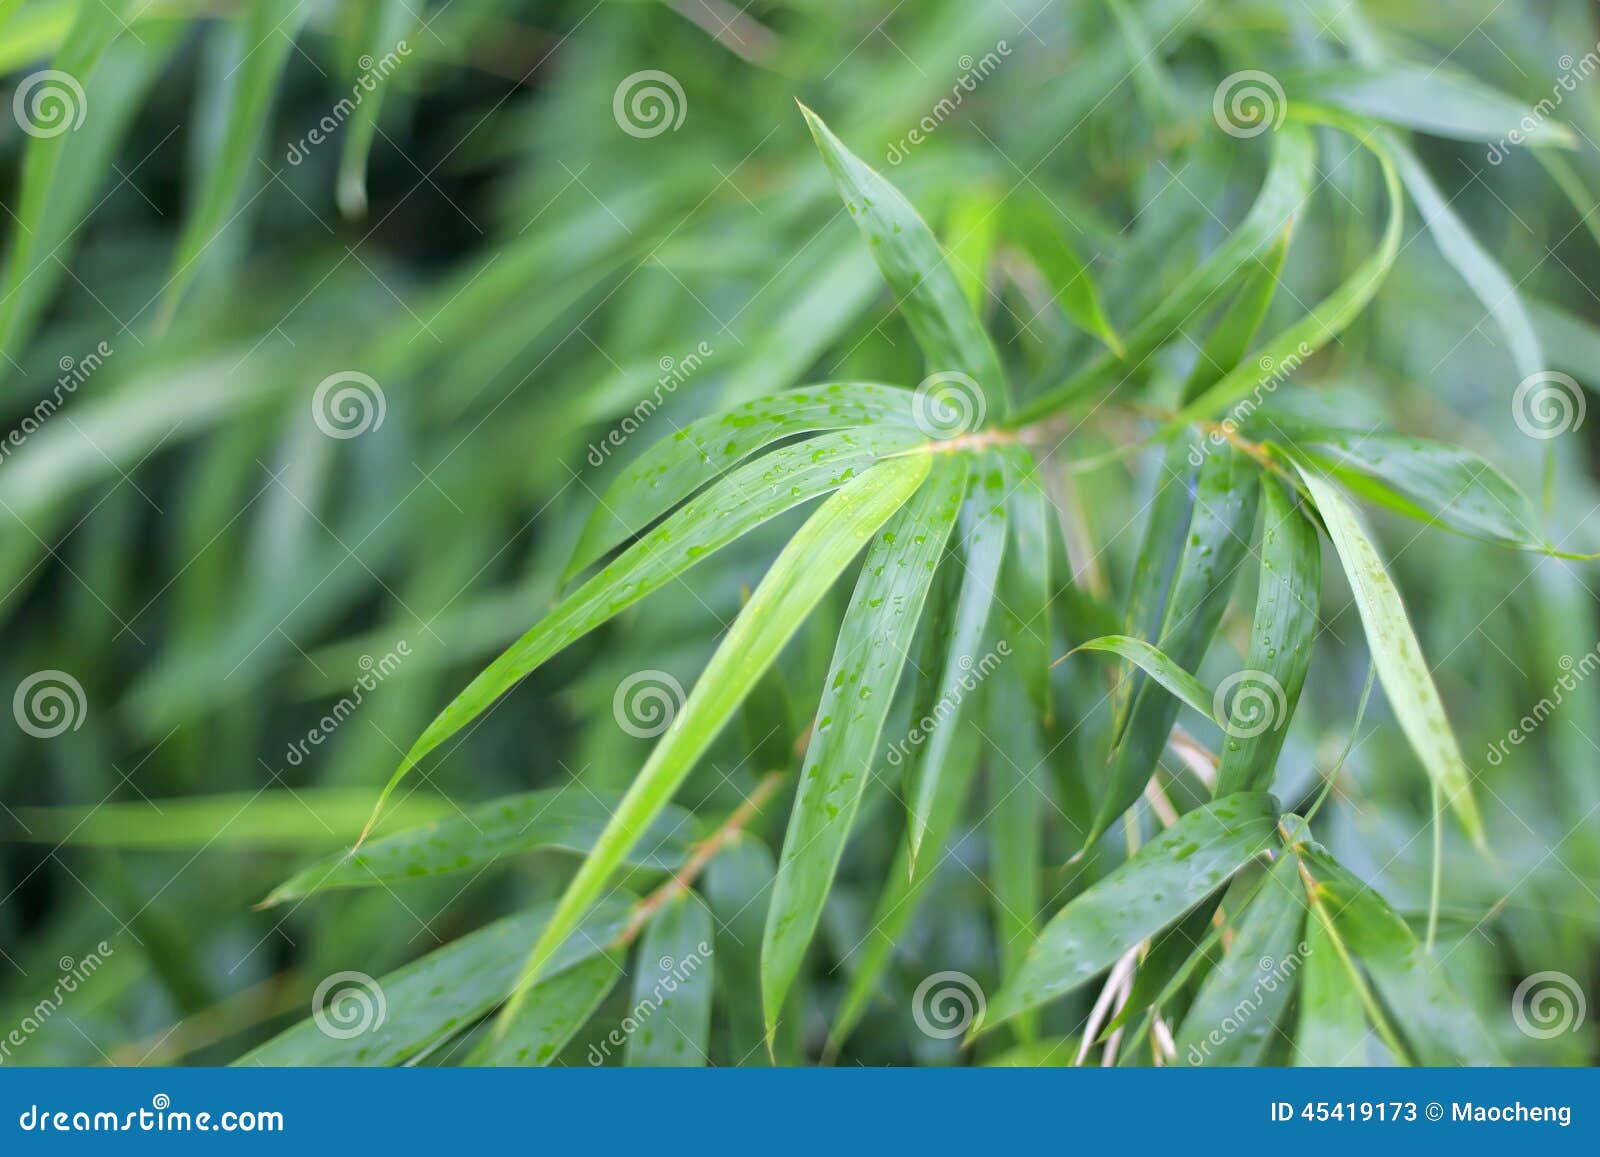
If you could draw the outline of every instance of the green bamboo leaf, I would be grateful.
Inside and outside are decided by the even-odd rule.
[[[641,532],[704,485],[724,475],[750,455],[773,443],[820,431],[848,429],[882,423],[913,426],[912,394],[900,387],[838,381],[759,398],[691,423],[654,445],[623,469],[601,496],[575,548],[563,581],[577,574],[622,543]]]
[[[1306,921],[1306,952],[1298,1004],[1299,1013],[1294,1036],[1295,1061],[1297,1065],[1317,1067],[1343,1067],[1363,1064],[1366,1053],[1367,1026],[1361,994],[1344,967],[1331,936],[1321,919],[1313,918]]]
[[[1495,466],[1468,450],[1442,443],[1395,434],[1333,429],[1284,421],[1277,432],[1287,432],[1296,450],[1360,497],[1411,518],[1497,544],[1542,553],[1552,551],[1538,531],[1538,517],[1526,496]]]
[[[966,698],[980,679],[987,677],[995,661],[1003,662],[1010,645],[1002,639],[991,654],[983,653],[1006,541],[1005,475],[996,456],[988,454],[976,463],[970,491],[960,513],[961,585],[950,626],[935,703],[919,723],[923,743],[908,776],[908,832],[913,858],[919,854]]]
[[[1521,379],[1546,369],[1539,338],[1516,284],[1476,239],[1450,205],[1412,149],[1392,134],[1385,134],[1385,144],[1425,224],[1446,260],[1455,268],[1505,336],[1514,365]]]
[[[1246,556],[1255,521],[1260,488],[1258,467],[1229,445],[1212,447],[1201,463],[1189,530],[1163,613],[1161,631],[1154,645],[1180,670],[1198,669],[1218,628],[1239,571]],[[1113,756],[1110,780],[1084,847],[1091,846],[1119,815],[1138,800],[1166,742],[1179,709],[1178,702],[1143,685],[1134,692],[1130,711]]]
[[[802,104],[801,109],[825,163],[848,210],[867,241],[907,323],[922,350],[929,370],[936,373],[957,372],[971,376],[984,398],[987,412],[997,417],[1004,413],[1007,396],[1005,377],[996,351],[960,286],[934,236],[912,205],[892,184],[845,147],[816,114]]]
[[[1111,635],[1085,641],[1068,654],[1086,650],[1115,654],[1136,664],[1148,675],[1179,700],[1207,718],[1212,718],[1212,693],[1195,677],[1156,647],[1142,640],[1120,635]]]
[[[1314,467],[1296,465],[1326,526],[1351,587],[1379,677],[1399,723],[1433,783],[1438,787],[1478,849],[1486,850],[1485,831],[1471,788],[1471,777],[1398,592],[1355,509]]]
[[[962,190],[956,195],[947,215],[944,245],[952,273],[975,314],[981,318],[985,306],[989,268],[995,251],[1001,217],[1001,197],[998,189],[988,186]]]
[[[628,1036],[623,1061],[629,1067],[700,1067],[709,1063],[709,1037],[714,979],[713,927],[709,911],[699,898],[686,892],[667,903],[648,924],[637,953],[630,1017],[638,1023]]]
[[[1006,424],[1020,426],[1052,415],[1071,402],[1099,394],[1125,374],[1126,363],[1140,364],[1153,352],[1176,337],[1206,305],[1254,268],[1253,259],[1270,250],[1310,196],[1316,152],[1313,138],[1304,125],[1288,121],[1274,134],[1271,166],[1256,201],[1238,227],[1155,308],[1123,338],[1124,358],[1105,352],[1065,382],[1018,408]]]
[[[835,433],[779,451],[728,474],[719,483],[684,506],[565,599],[487,667],[432,720],[385,785],[373,810],[376,817],[400,781],[423,757],[490,707],[501,695],[554,654],[750,530],[781,513],[848,483],[884,455],[910,448],[923,439],[914,431],[885,429]]]
[[[169,319],[201,266],[206,251],[221,233],[238,204],[251,172],[282,74],[312,6],[303,0],[253,0],[240,28],[247,44],[244,60],[231,81],[221,147],[192,206],[177,245],[163,303],[163,316]]]
[[[59,278],[58,252],[78,226],[95,190],[103,184],[114,152],[133,110],[121,101],[134,100],[164,61],[173,37],[157,35],[154,53],[125,52],[122,75],[104,86],[97,76],[102,60],[122,32],[128,0],[82,0],[72,8],[71,22],[49,67],[20,80],[14,99],[27,134],[4,274],[5,294],[0,299],[0,365],[9,373],[12,354],[21,349]]]
[[[1374,66],[1346,63],[1281,76],[1282,84],[1293,100],[1312,100],[1440,137],[1477,142],[1502,142],[1512,134],[1532,145],[1576,148],[1577,140],[1571,129],[1560,122],[1536,115],[1535,109],[1467,75],[1447,69],[1388,61]]]
[[[523,946],[547,924],[556,905],[546,904],[488,925],[374,980],[356,972],[342,978],[353,982],[348,992],[334,984],[313,1001],[313,1015],[239,1058],[239,1066],[381,1066],[398,1064],[457,1033],[502,1001],[516,975]],[[550,962],[546,975],[553,978],[601,953],[623,931],[635,898],[619,893],[604,900]],[[324,1022],[338,1031],[325,1032]]]
[[[367,206],[366,170],[387,85],[394,68],[411,53],[407,38],[419,22],[424,0],[374,0],[358,7],[357,38],[363,53],[354,60],[352,91],[356,101],[345,125],[337,185],[337,200],[342,213],[349,219],[364,217]]]
[[[1269,478],[1262,483],[1265,494],[1257,597],[1246,669],[1223,684],[1232,694],[1216,787],[1217,794],[1268,788],[1310,664],[1319,627],[1318,613],[1321,585],[1321,553],[1316,528],[1281,483]]]
[[[346,844],[356,837],[371,810],[370,791],[341,788],[298,788],[102,803],[97,805],[48,808],[13,808],[10,815],[0,819],[0,840],[142,851],[249,850],[318,851]],[[455,813],[447,800],[425,793],[411,793],[386,816],[385,826],[425,823]]]
[[[1285,227],[1268,250],[1260,256],[1252,256],[1253,268],[1247,263],[1248,274],[1228,308],[1209,332],[1181,392],[1181,401],[1186,403],[1194,400],[1242,362],[1264,319],[1278,288],[1291,237],[1291,228]]]
[[[1048,729],[1054,723],[1054,706],[1050,688],[1051,649],[1053,644],[1050,607],[1052,599],[1050,568],[1053,514],[1050,501],[1040,481],[1033,456],[1019,446],[1006,446],[998,451],[1006,471],[1007,523],[1010,539],[1007,564],[1001,571],[1002,607],[1006,615],[1003,637],[1007,639],[1020,669],[1022,685],[1037,715]]]
[[[1016,975],[1036,937],[1038,916],[1042,908],[1039,866],[1044,861],[1043,844],[1046,808],[1053,807],[1046,790],[1047,748],[1024,687],[1024,674],[1011,662],[996,668],[983,698],[989,742],[988,776],[990,795],[988,826],[995,931],[1003,980]],[[1026,1041],[1037,1033],[1031,1012],[1017,1017],[1018,1035]]]
[[[917,454],[884,461],[830,497],[785,547],[713,655],[694,688],[629,789],[607,827],[565,891],[556,912],[533,947],[507,1009],[513,1014],[519,1001],[601,893],[623,857],[667,803],[722,726],[855,554],[919,487],[930,469],[929,455]]]
[[[1266,793],[1240,793],[1217,800],[1185,815],[1140,850],[1133,858],[1072,900],[1044,927],[1017,976],[1004,985],[973,1032],[987,1031],[1017,1015],[1063,995],[1103,971],[1134,946],[1166,928],[1266,849],[1273,841],[1278,804]]]
[[[1176,422],[1182,423],[1209,417],[1259,392],[1263,387],[1263,366],[1272,379],[1288,374],[1348,327],[1366,308],[1387,277],[1400,250],[1404,216],[1400,180],[1387,136],[1373,127],[1334,112],[1315,111],[1315,117],[1360,138],[1378,160],[1382,173],[1388,210],[1384,231],[1377,249],[1331,293],[1313,306],[1308,315],[1273,337],[1257,350],[1254,361],[1239,366],[1180,409]],[[1313,116],[1313,110],[1301,110],[1302,115]]]
[[[1061,309],[1075,324],[1102,342],[1118,359],[1125,356],[1123,345],[1107,315],[1093,274],[1074,249],[1057,220],[1057,213],[1042,196],[1020,193],[1012,199],[1006,224],[1008,232],[1025,251],[1039,269]]]
[[[486,1036],[467,1058],[467,1065],[518,1066],[546,1066],[552,1063],[581,1028],[589,1021],[625,971],[610,953],[602,953],[538,984],[503,1037]],[[591,1060],[598,1050],[598,1045],[590,1053]]]
[[[769,1036],[813,936],[878,751],[884,720],[894,697],[926,598],[966,492],[968,461],[963,455],[941,455],[924,487],[889,522],[873,541],[842,624],[800,777],[798,795],[790,815],[762,945],[762,1000],[765,1026]]]
[[[265,907],[335,889],[390,885],[441,874],[481,868],[503,858],[543,848],[588,853],[617,805],[619,798],[572,785],[509,796],[455,812],[427,824],[366,842],[355,852],[337,854],[307,867],[276,888],[260,906]],[[668,806],[623,861],[632,866],[669,871],[682,863],[698,831],[693,815],[683,809]]]
[[[1363,965],[1386,1003],[1397,1012],[1396,1022],[1422,1064],[1433,1066],[1474,1065],[1504,1065],[1504,1058],[1475,1011],[1454,992],[1437,961],[1427,954],[1405,923],[1380,896],[1323,853],[1308,849],[1305,854],[1317,884],[1320,898],[1346,944]]]
[[[1240,921],[1231,949],[1201,986],[1175,1038],[1176,1053],[1183,1065],[1258,1066],[1275,1040],[1309,947],[1301,940],[1306,921],[1306,898],[1294,854],[1282,853]]]
[[[721,848],[705,869],[703,888],[716,928],[713,944],[717,957],[716,979],[721,1013],[716,1022],[726,1027],[731,1056],[741,1064],[758,1063],[766,1056],[764,1021],[761,1001],[762,945],[776,871],[775,859],[765,843],[747,832],[739,832]]]
[[[868,925],[870,931],[845,953],[845,964],[853,966],[847,990],[834,1016],[825,1050],[827,1056],[834,1056],[857,1027],[878,987],[890,962],[891,955],[927,895],[941,865],[976,772],[981,738],[977,729],[970,725],[960,727],[935,799],[919,857],[913,858],[908,839],[903,836]]]

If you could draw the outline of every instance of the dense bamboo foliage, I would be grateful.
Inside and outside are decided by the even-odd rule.
[[[1600,25],[1594,5],[1543,0],[1033,0],[525,3],[514,0],[0,0],[4,262],[0,269],[0,661],[16,724],[0,731],[0,1063],[1297,1065],[1592,1064],[1600,934],[1600,630],[1593,598],[1600,534],[1588,392],[1600,385]]]

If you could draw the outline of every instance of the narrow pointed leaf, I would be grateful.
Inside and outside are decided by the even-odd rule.
[[[1107,315],[1093,274],[1074,249],[1057,218],[1056,212],[1043,197],[1018,194],[1007,223],[1009,231],[1037,266],[1049,287],[1055,302],[1076,325],[1099,340],[1117,357],[1124,357],[1123,345]]]
[[[568,645],[752,529],[776,515],[846,484],[884,455],[916,445],[923,438],[914,432],[884,430],[835,433],[802,445],[785,448],[733,472],[678,511],[560,603],[477,676],[427,725],[381,792],[373,813],[381,809],[400,781],[428,753],[480,715],[527,674]]]
[[[1047,728],[1053,724],[1054,712],[1050,686],[1051,647],[1053,643],[1050,606],[1052,598],[1050,570],[1052,513],[1049,499],[1039,479],[1034,458],[1021,447],[1011,446],[1000,451],[1006,474],[1008,544],[1007,561],[1001,573],[1001,602],[1007,614],[1003,631],[1020,670],[1021,683],[1036,714]]]
[[[1079,645],[1074,651],[1093,651],[1115,654],[1136,664],[1162,687],[1182,702],[1208,718],[1212,717],[1212,692],[1194,676],[1177,665],[1170,657],[1154,646],[1142,640],[1120,635],[1111,635],[1089,640]]]
[[[516,975],[523,945],[545,925],[556,906],[547,903],[479,929],[371,982],[358,982],[343,999],[336,990],[325,995],[320,1017],[307,1018],[237,1060],[240,1066],[332,1065],[380,1066],[397,1064],[464,1029],[501,1002]],[[598,906],[552,961],[546,975],[554,977],[604,951],[626,925],[634,898],[620,892]],[[328,1019],[338,1034],[325,1032],[321,1019]],[[365,1031],[351,1033],[359,1024]]]
[[[1233,1066],[1258,1066],[1278,1035],[1279,1023],[1290,1003],[1308,948],[1302,940],[1306,919],[1306,899],[1295,856],[1282,853],[1255,898],[1240,918],[1231,949],[1202,985],[1174,1039],[1179,1060],[1184,1065]]]
[[[1302,974],[1294,1041],[1296,1065],[1317,1067],[1340,1067],[1359,1066],[1365,1062],[1368,1031],[1361,995],[1338,956],[1338,949],[1320,918],[1311,918],[1306,921],[1306,962]]]
[[[247,43],[247,55],[233,77],[221,146],[189,213],[175,253],[163,308],[169,316],[198,272],[206,252],[234,214],[257,159],[257,152],[285,66],[293,52],[295,41],[313,6],[303,0],[254,0],[244,17],[241,31]]]
[[[1067,904],[1043,929],[1020,970],[991,1002],[977,1031],[987,1031],[1026,1010],[1036,1008],[1076,988],[1109,967],[1132,947],[1163,930],[1272,844],[1278,801],[1264,793],[1240,793],[1216,800],[1189,813],[1142,848],[1137,855]]]
[[[941,456],[921,490],[881,530],[869,550],[843,623],[817,714],[786,835],[762,945],[762,989],[766,1028],[770,1033],[813,936],[878,751],[884,720],[894,698],[923,607],[965,494],[968,468],[964,455]]]
[[[802,527],[779,556],[708,663],[698,682],[634,781],[592,851],[566,889],[551,920],[532,949],[508,1009],[514,1013],[519,996],[537,980],[564,941],[603,892],[617,867],[667,803],[726,721],[856,553],[915,491],[929,473],[929,455],[919,454],[884,461],[830,497]]]
[[[1345,497],[1313,468],[1301,467],[1299,471],[1324,521],[1351,586],[1379,678],[1404,733],[1429,776],[1457,814],[1465,830],[1480,849],[1486,845],[1482,821],[1472,793],[1470,777],[1429,668],[1423,656],[1398,591],[1358,515]]]
[[[717,479],[763,447],[803,434],[885,423],[912,426],[912,393],[897,387],[851,382],[821,384],[752,400],[727,411],[698,420],[654,444],[620,472],[598,500],[565,572],[567,579],[580,572],[614,548],[641,532],[704,485]]]
[[[1022,686],[1022,673],[1008,662],[994,672],[985,695],[986,732],[990,736],[988,770],[990,793],[988,823],[995,930],[1003,980],[1015,976],[1035,939],[1041,906],[1040,880],[1046,812],[1055,806],[1047,795],[1047,755],[1043,735]],[[1024,1013],[1017,1019],[1018,1034],[1027,1040],[1036,1033],[1031,1014]]]
[[[930,712],[915,723],[923,733],[919,753],[908,778],[909,836],[913,857],[919,852],[965,702],[994,661],[1005,661],[998,642],[993,656],[983,653],[1006,541],[1006,522],[1004,474],[996,457],[986,456],[975,467],[969,494],[960,514],[961,585],[951,623],[940,679],[938,699]]]
[[[352,62],[356,69],[352,89],[362,95],[343,127],[344,134],[337,185],[337,199],[343,215],[352,219],[364,216],[367,208],[366,170],[386,90],[393,71],[411,51],[407,40],[420,18],[426,0],[373,0],[358,11],[361,55]]]
[[[1263,480],[1264,497],[1258,588],[1246,667],[1232,682],[1228,703],[1212,709],[1228,711],[1216,790],[1218,795],[1270,788],[1275,767],[1310,664],[1319,627],[1318,611],[1321,585],[1321,548],[1316,529],[1282,484],[1271,478]]]
[[[504,797],[390,836],[367,841],[358,851],[337,854],[305,868],[272,891],[262,906],[270,906],[333,889],[391,885],[451,872],[479,869],[502,858],[547,848],[587,854],[618,803],[617,796],[599,795],[584,787],[569,786]],[[694,817],[682,808],[667,807],[624,861],[631,866],[670,870],[682,863],[697,832]]]
[[[714,979],[714,955],[712,921],[708,910],[700,898],[686,892],[668,903],[652,919],[641,939],[636,959],[630,1016],[637,1023],[627,1038],[623,1062],[630,1067],[700,1067],[709,1063],[709,1037]]]
[[[1006,384],[998,356],[932,232],[907,199],[887,180],[849,150],[813,112],[802,105],[802,111],[824,161],[847,208],[868,243],[906,321],[923,352],[930,373],[959,372],[971,376],[981,391],[989,414],[997,418],[1005,412]]]
[[[487,1036],[465,1061],[470,1065],[543,1067],[552,1063],[581,1028],[588,1022],[625,971],[611,953],[602,953],[550,978],[535,987],[503,1037]]]

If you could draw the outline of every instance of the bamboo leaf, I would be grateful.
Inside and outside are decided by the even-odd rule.
[[[896,187],[845,147],[820,118],[802,104],[801,110],[844,203],[871,249],[905,319],[922,350],[931,373],[958,372],[972,377],[981,391],[989,413],[997,417],[1004,412],[1007,397],[1005,377],[996,352],[928,226]]]
[[[1361,995],[1340,961],[1337,948],[1323,922],[1316,918],[1306,921],[1306,957],[1298,1003],[1298,1020],[1294,1037],[1296,1064],[1315,1067],[1341,1067],[1359,1065],[1365,1060],[1367,1028]]]
[[[352,91],[362,94],[346,122],[337,183],[337,199],[342,213],[351,220],[365,216],[367,206],[366,169],[391,71],[389,63],[410,55],[407,39],[419,22],[424,0],[374,0],[358,9],[358,39],[363,52],[354,61]]]
[[[708,865],[704,877],[704,890],[715,926],[714,946],[717,956],[716,980],[722,1014],[718,1023],[726,1025],[732,1055],[740,1063],[758,1063],[766,1053],[761,991],[763,937],[772,898],[777,863],[765,843],[746,832],[740,832],[719,851]]]
[[[1038,267],[1052,291],[1053,299],[1075,324],[1102,342],[1118,359],[1125,356],[1123,345],[1107,316],[1094,276],[1075,250],[1057,221],[1055,212],[1042,196],[1018,194],[1013,200],[1007,224],[1014,237]]]
[[[987,1031],[1013,1017],[1062,996],[1104,970],[1135,945],[1162,931],[1271,845],[1278,806],[1274,798],[1264,793],[1240,793],[1217,800],[1185,815],[1140,850],[1133,858],[1071,901],[1044,927],[1017,976],[1004,985],[973,1032]]]
[[[486,1036],[465,1062],[470,1065],[520,1066],[546,1066],[552,1063],[585,1023],[589,1021],[625,971],[609,953],[602,953],[540,983],[530,994],[517,1019],[511,1023],[503,1037]]]
[[[762,944],[761,986],[765,1028],[770,1035],[817,925],[878,751],[884,720],[893,699],[926,598],[966,492],[968,465],[965,455],[942,456],[921,490],[891,519],[872,544],[843,621],[801,773],[799,790],[787,829]]]
[[[358,851],[337,854],[305,868],[272,891],[261,906],[270,906],[334,889],[392,885],[446,873],[480,869],[503,858],[544,848],[587,854],[619,802],[616,796],[597,794],[585,787],[566,786],[505,797],[449,814],[428,824],[364,843]],[[623,861],[631,866],[669,871],[682,863],[696,834],[696,821],[688,811],[668,806]]]
[[[997,458],[988,455],[976,464],[970,491],[961,511],[959,535],[963,567],[960,590],[952,617],[935,705],[920,725],[923,742],[908,776],[908,832],[913,860],[920,850],[966,699],[979,679],[987,676],[991,657],[982,654],[1006,542],[1005,477]]]
[[[1122,635],[1111,635],[1089,640],[1075,648],[1073,652],[1086,650],[1116,654],[1136,664],[1148,675],[1179,700],[1207,718],[1212,718],[1212,693],[1194,676],[1177,665],[1170,657],[1154,646],[1141,640]]]
[[[400,781],[424,756],[475,719],[521,679],[557,652],[750,530],[782,512],[845,485],[886,454],[915,445],[922,438],[914,432],[884,430],[837,433],[779,451],[734,472],[690,502],[566,598],[487,667],[431,721],[383,788],[373,812],[376,817]]]
[[[1354,595],[1379,678],[1404,733],[1432,781],[1436,784],[1478,849],[1487,848],[1482,822],[1471,788],[1470,776],[1399,594],[1358,515],[1342,494],[1313,468],[1298,468],[1330,535]]]
[[[1037,466],[1032,456],[1019,446],[1003,447],[999,454],[1006,470],[1007,522],[1010,539],[1007,555],[1009,562],[1001,569],[1002,605],[1006,617],[1003,634],[1015,654],[1023,688],[1036,713],[1047,728],[1053,725],[1054,707],[1050,688],[1051,610],[1051,503],[1038,477]]]
[[[1217,779],[1217,795],[1268,788],[1309,668],[1319,627],[1318,613],[1321,585],[1321,553],[1316,529],[1280,482],[1266,478],[1257,597],[1246,669],[1230,679],[1232,696]]]
[[[1301,940],[1306,920],[1306,901],[1295,855],[1283,853],[1239,922],[1231,949],[1203,983],[1174,1040],[1180,1062],[1190,1065],[1231,1066],[1259,1065],[1279,1032],[1279,1022],[1287,1009],[1309,947]]]
[[[717,649],[694,688],[629,789],[593,849],[566,890],[551,921],[534,945],[507,1009],[513,1015],[520,995],[543,974],[549,961],[598,898],[625,855],[667,803],[721,727],[858,550],[920,486],[930,468],[927,454],[890,459],[850,483],[823,504],[781,553]]]
[[[246,42],[246,56],[232,80],[221,145],[188,216],[176,250],[163,304],[164,315],[170,317],[198,272],[206,251],[219,235],[238,204],[249,177],[282,74],[301,29],[310,14],[312,5],[305,0],[253,0],[240,28]]]
[[[709,911],[698,898],[686,892],[666,904],[652,920],[642,937],[636,959],[631,1016],[638,1024],[628,1036],[623,1062],[630,1067],[700,1067],[709,1063],[709,1037],[714,977],[713,931]]]
[[[350,989],[329,985],[313,1003],[314,1014],[235,1061],[239,1066],[381,1066],[398,1064],[462,1030],[501,1001],[516,976],[522,946],[548,922],[556,905],[545,904],[479,929],[377,979],[358,973],[346,974]],[[601,953],[623,930],[634,898],[619,893],[598,904],[579,930],[551,960],[545,975],[553,978]]]
[[[897,387],[850,382],[823,384],[751,400],[732,409],[700,419],[655,444],[624,468],[601,496],[588,521],[564,576],[565,581],[649,526],[704,485],[724,475],[750,455],[771,444],[805,434],[886,423],[912,427],[911,392]]]

